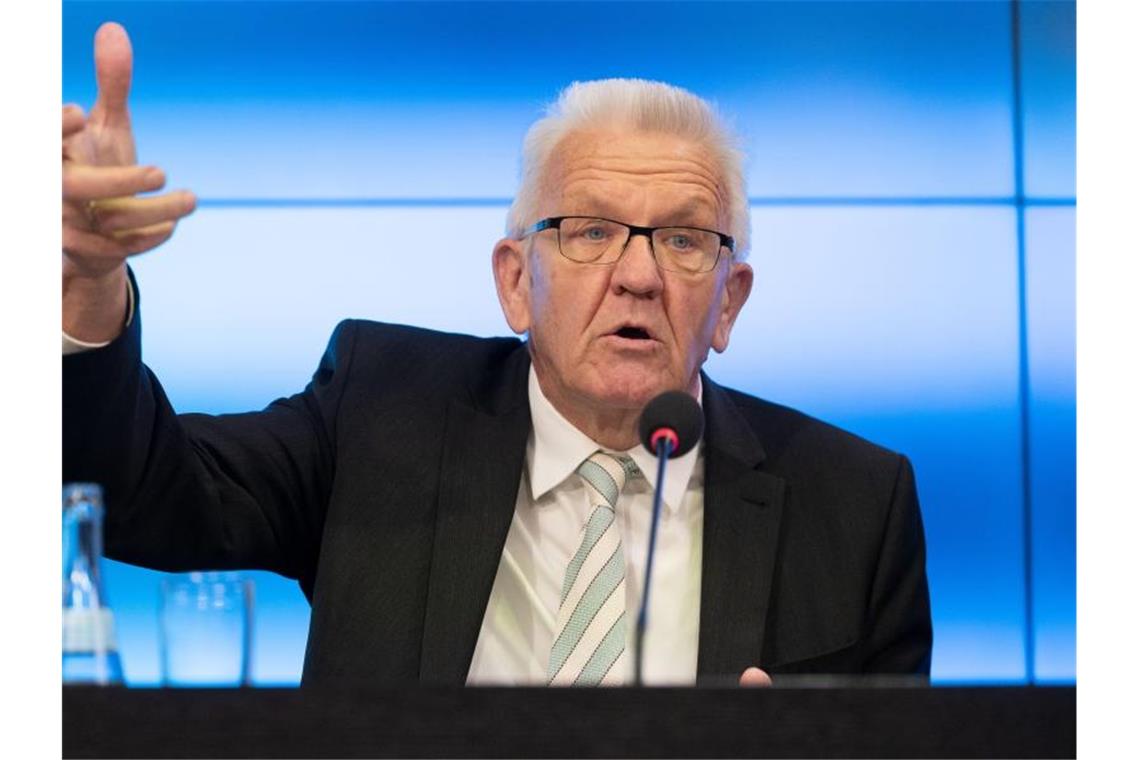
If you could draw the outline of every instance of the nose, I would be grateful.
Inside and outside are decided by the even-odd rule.
[[[661,272],[656,263],[648,236],[644,235],[632,235],[622,256],[615,265],[611,279],[612,285],[617,292],[628,292],[641,296],[654,296],[660,293],[663,287]]]

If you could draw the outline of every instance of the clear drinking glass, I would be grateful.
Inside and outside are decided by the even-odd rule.
[[[62,653],[62,677],[64,683],[114,685],[123,683],[122,665],[117,648],[113,617],[103,585],[101,569],[102,547],[103,494],[99,485],[87,483],[74,483],[63,486],[62,525],[63,542],[62,615],[63,630]]]
[[[236,687],[250,685],[250,674],[254,588],[252,581],[245,579],[238,572],[193,572],[168,576],[161,585],[160,626],[160,649],[163,681],[166,686],[183,687]]]

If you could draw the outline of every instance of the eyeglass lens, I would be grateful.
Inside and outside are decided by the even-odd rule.
[[[567,217],[562,220],[559,227],[559,242],[562,254],[572,260],[582,263],[612,263],[620,258],[630,238],[630,228],[623,224],[609,220],[585,217]],[[668,270],[688,272],[706,271],[714,266],[719,255],[720,237],[714,233],[689,227],[668,227],[654,230],[652,237],[653,250],[659,266]]]

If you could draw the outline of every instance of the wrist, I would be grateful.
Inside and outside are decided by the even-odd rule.
[[[81,342],[96,344],[109,342],[119,336],[128,320],[130,299],[128,293],[130,287],[125,264],[109,272],[94,276],[69,274],[65,264],[63,278],[62,301],[62,329],[65,334]]]

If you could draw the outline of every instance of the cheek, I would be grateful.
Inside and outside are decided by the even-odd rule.
[[[671,319],[679,344],[678,348],[687,351],[695,348],[702,351],[707,349],[711,341],[716,325],[716,314],[712,306],[714,301],[713,294],[703,289],[680,290],[670,304]]]
[[[554,265],[549,265],[536,270],[531,284],[536,322],[543,324],[544,333],[563,335],[567,345],[581,339],[597,313],[600,302],[604,297],[608,281],[601,271],[585,269],[569,269]]]
[[[559,294],[563,287],[555,273],[550,272],[548,268],[541,265],[532,270],[531,290],[532,294],[533,314],[535,322],[543,331],[548,332],[556,328],[562,320],[561,312],[566,300]]]
[[[552,267],[541,264],[533,270],[531,286],[532,300],[532,336],[547,360],[560,365],[572,359],[576,338],[583,333],[576,307],[573,279],[561,272],[551,271]]]

